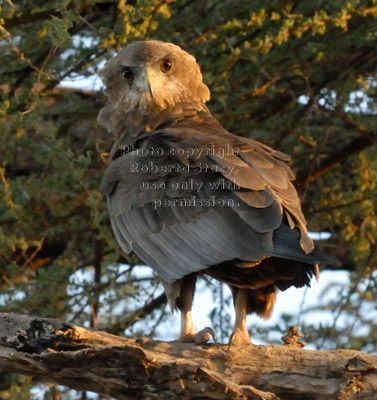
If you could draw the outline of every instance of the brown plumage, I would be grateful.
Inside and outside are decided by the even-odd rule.
[[[209,90],[203,82],[199,67],[193,57],[175,45],[157,41],[133,42],[106,64],[100,75],[106,86],[108,105],[100,111],[98,122],[114,134],[115,142],[110,154],[111,162],[102,180],[101,191],[107,195],[109,213],[115,237],[125,253],[134,251],[144,262],[155,270],[161,279],[171,308],[178,308],[182,311],[181,340],[201,343],[209,339],[208,329],[195,334],[191,317],[191,308],[197,275],[206,274],[228,284],[232,290],[236,312],[236,321],[231,343],[242,344],[250,342],[245,323],[246,314],[254,312],[265,318],[269,317],[274,306],[277,290],[308,285],[313,274],[317,274],[317,263],[334,261],[316,250],[308,235],[298,196],[291,181],[294,177],[286,163],[288,156],[254,140],[236,136],[228,132],[214,119],[205,105],[209,98]]]

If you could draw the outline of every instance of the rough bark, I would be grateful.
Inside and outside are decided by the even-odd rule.
[[[288,399],[320,400],[325,399],[377,399],[377,356],[349,350],[323,351],[303,350],[296,339],[301,335],[294,330],[284,337],[285,346],[258,346],[230,347],[220,344],[209,344],[204,346],[142,339],[137,341],[119,337],[50,319],[9,314],[0,314],[0,368],[5,371],[27,374],[46,381],[52,381],[80,390],[90,390],[119,400],[138,399],[257,399],[267,400]]]

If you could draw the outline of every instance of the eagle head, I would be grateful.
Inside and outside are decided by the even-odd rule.
[[[106,87],[105,93],[108,97],[109,102],[116,113],[129,113],[136,110],[141,113],[148,114],[174,108],[179,104],[188,103],[194,108],[201,109],[204,103],[209,100],[210,94],[208,87],[203,83],[202,76],[200,69],[194,57],[186,52],[176,45],[159,41],[138,41],[130,44],[119,52],[114,58],[107,62],[99,74]]]

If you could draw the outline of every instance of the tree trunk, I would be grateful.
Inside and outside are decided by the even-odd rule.
[[[50,319],[9,314],[0,314],[0,368],[5,371],[29,375],[47,381],[53,381],[75,389],[93,391],[119,400],[138,399],[258,399],[270,400],[285,399],[305,400],[342,399],[377,399],[377,356],[349,350],[323,351],[303,350],[294,331],[284,338],[286,345],[278,346],[260,346],[250,345],[241,347],[213,344],[201,346],[172,342],[155,341],[146,339],[134,340],[123,338]]]

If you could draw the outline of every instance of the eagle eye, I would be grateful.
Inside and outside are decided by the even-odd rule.
[[[160,65],[160,70],[164,73],[166,73],[171,70],[172,66],[172,61],[168,59],[166,59],[162,61]]]
[[[134,79],[134,74],[130,68],[126,67],[124,67],[120,72],[122,77],[126,80],[130,81]]]

